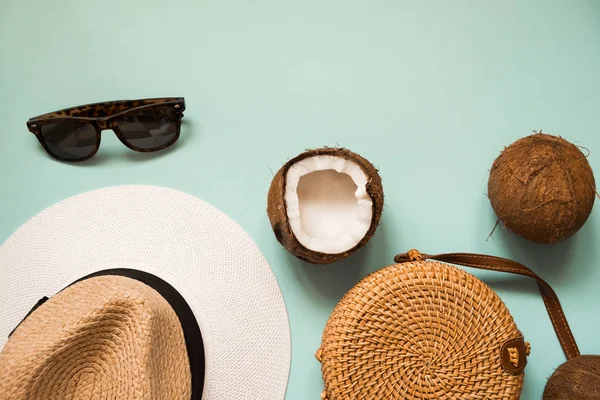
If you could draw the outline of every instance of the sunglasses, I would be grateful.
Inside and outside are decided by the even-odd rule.
[[[54,158],[63,161],[84,161],[94,156],[99,148],[101,140],[101,130],[112,129],[123,144],[134,151],[149,152],[160,150],[172,145],[176,142],[180,134],[181,120],[185,106],[184,98],[153,98],[149,99],[114,101],[90,104],[65,109],[31,118],[27,122],[28,130],[34,133],[47,153]]]

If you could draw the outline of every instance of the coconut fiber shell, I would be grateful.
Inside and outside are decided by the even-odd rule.
[[[543,397],[544,400],[596,400],[600,399],[600,356],[594,355],[584,355],[569,360],[560,366],[553,374],[548,381],[546,385]]]
[[[518,140],[506,148],[494,162],[491,168],[488,185],[488,195],[492,206],[499,218],[508,229],[531,241],[541,243],[552,243],[560,241],[573,235],[583,226],[591,212],[595,198],[595,179],[591,168],[585,156],[579,148],[562,138],[542,133],[538,133]]]
[[[272,180],[268,195],[267,213],[276,238],[287,250],[298,258],[309,263],[320,264],[331,263],[349,256],[364,246],[374,234],[379,223],[384,203],[382,181],[377,169],[367,160],[361,156],[349,150],[341,148],[320,148],[307,151],[290,160],[281,167]],[[329,254],[311,250],[301,244],[293,233],[288,220],[285,198],[286,186],[286,177],[289,170],[294,164],[307,158],[322,155],[330,155],[350,160],[359,166],[369,179],[366,187],[366,191],[372,201],[372,220],[368,230],[360,242],[352,248],[344,252],[335,254]]]

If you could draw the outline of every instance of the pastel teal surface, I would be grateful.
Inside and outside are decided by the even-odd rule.
[[[200,0],[156,1],[144,0],[66,1],[0,0],[0,243],[34,214],[69,196],[110,185],[153,184],[179,189],[208,201],[235,219],[255,239],[277,275],[288,307],[292,332],[293,357],[287,400],[318,399],[323,386],[318,362],[314,359],[327,318],[340,297],[364,275],[392,263],[393,255],[414,247],[428,253],[466,251],[504,256],[523,262],[546,278],[559,294],[582,353],[600,354],[600,230],[599,203],[584,228],[570,240],[551,246],[533,245],[500,228],[486,241],[497,220],[486,196],[488,170],[501,148],[536,129],[560,135],[591,150],[589,160],[600,180],[600,2],[593,0],[466,1]],[[332,266],[311,266],[293,258],[275,241],[266,214],[266,194],[273,174],[290,156],[323,145],[347,147],[369,159],[380,169],[384,184],[386,205],[377,234],[363,251]],[[100,151],[92,161],[75,166],[50,159],[24,124],[29,117],[65,107],[106,100],[184,95],[187,103],[181,140],[174,148],[152,155],[135,153],[123,146],[109,130],[104,133]],[[565,360],[534,282],[523,278],[473,271],[500,294],[532,347],[522,399],[540,399],[547,377]]]

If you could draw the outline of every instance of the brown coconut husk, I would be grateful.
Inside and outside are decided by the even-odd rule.
[[[383,208],[384,198],[381,178],[377,170],[368,160],[349,150],[342,148],[332,148],[326,147],[307,151],[286,162],[275,175],[269,188],[267,211],[275,237],[288,251],[303,261],[315,264],[328,264],[346,258],[364,246],[374,234],[379,223]],[[369,179],[365,189],[373,204],[371,225],[363,238],[356,246],[342,253],[331,254],[314,251],[307,248],[300,243],[293,233],[288,220],[285,200],[286,180],[288,171],[292,165],[304,159],[321,155],[330,155],[350,160],[356,164],[362,169]]]
[[[546,385],[543,396],[543,400],[596,400],[600,399],[600,356],[594,355],[585,355],[573,358],[559,366],[549,379]]]
[[[554,243],[570,237],[582,227],[590,215],[595,199],[595,181],[593,172],[585,156],[578,147],[562,138],[541,132],[518,140],[506,148],[494,162],[491,168],[488,185],[488,195],[493,208],[500,219],[507,228],[529,240],[540,243]]]

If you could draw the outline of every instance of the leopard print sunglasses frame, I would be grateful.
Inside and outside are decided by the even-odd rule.
[[[102,130],[112,129],[123,144],[134,151],[145,152],[157,151],[173,145],[178,139],[180,134],[181,120],[186,105],[183,97],[172,98],[154,98],[134,100],[125,100],[95,103],[72,107],[30,118],[27,122],[28,130],[35,134],[41,145],[51,157],[61,161],[75,162],[89,159],[96,154],[100,146]]]

